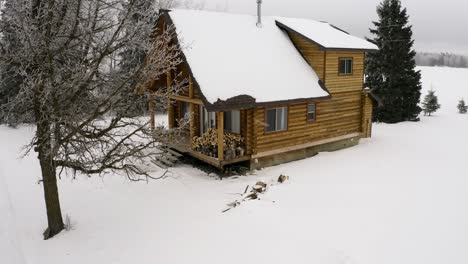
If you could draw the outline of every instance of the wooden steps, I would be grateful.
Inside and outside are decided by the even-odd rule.
[[[157,159],[151,162],[162,169],[167,169],[175,166],[180,162],[183,157],[183,155],[179,152],[166,146],[160,146],[157,148],[161,151],[161,155],[156,158]]]

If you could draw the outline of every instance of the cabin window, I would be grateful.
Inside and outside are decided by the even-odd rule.
[[[353,71],[353,59],[351,58],[340,58],[339,61],[339,74],[342,75],[351,75]]]
[[[208,112],[205,107],[201,107],[200,109],[200,113],[201,119],[200,117],[201,125],[201,133],[202,135],[206,133],[210,128],[216,128],[216,113],[214,112]]]
[[[224,127],[225,131],[236,134],[240,134],[240,111],[231,111],[229,112],[225,112],[224,115]]]
[[[308,104],[307,109],[307,118],[308,122],[314,122],[316,119],[316,104]]]
[[[266,132],[271,132],[282,131],[287,130],[288,124],[288,108],[286,107],[282,107],[278,108],[266,109]]]

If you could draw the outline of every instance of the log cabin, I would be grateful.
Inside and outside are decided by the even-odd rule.
[[[169,147],[221,169],[227,165],[240,164],[256,169],[310,157],[322,151],[333,151],[357,145],[361,138],[372,137],[372,109],[376,102],[368,88],[364,88],[364,65],[366,53],[377,49],[375,45],[352,35],[328,23],[305,19],[254,16],[190,10],[163,10],[158,21],[158,30],[176,30],[174,42],[187,44],[181,55],[183,61],[176,71],[168,72],[166,85],[170,86],[176,76],[189,79],[188,89],[170,96],[168,107],[168,128],[176,128],[181,118],[189,116],[191,123],[182,141]]]

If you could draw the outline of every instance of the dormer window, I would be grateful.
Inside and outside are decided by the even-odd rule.
[[[339,75],[352,75],[353,73],[353,59],[351,58],[340,58],[339,61]]]

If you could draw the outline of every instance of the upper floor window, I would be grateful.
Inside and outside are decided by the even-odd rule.
[[[310,122],[314,122],[316,119],[316,104],[308,104],[307,115],[307,121]]]
[[[275,108],[267,109],[266,112],[266,132],[271,132],[282,131],[287,130],[288,124],[288,108],[286,107],[278,107],[280,108]]]
[[[342,75],[351,75],[353,72],[353,59],[351,58],[340,58],[339,61],[339,74]]]

